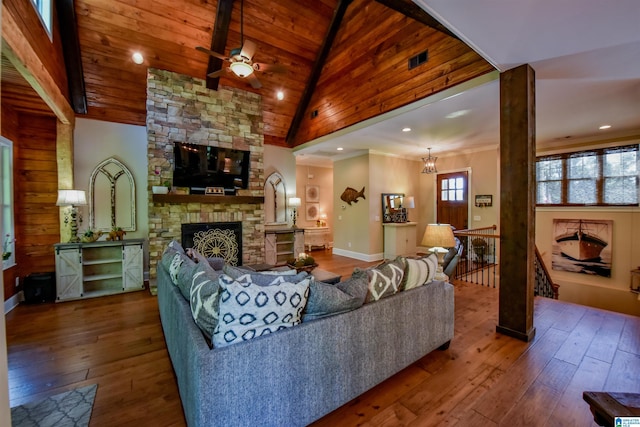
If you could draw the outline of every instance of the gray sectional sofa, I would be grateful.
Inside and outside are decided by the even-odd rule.
[[[203,334],[193,320],[189,304],[173,284],[165,267],[159,263],[157,281],[160,316],[169,353],[176,375],[185,416],[189,426],[304,426],[343,405],[437,348],[446,348],[453,337],[454,327],[454,303],[453,286],[444,282],[435,282],[399,293],[348,312],[308,322],[262,337],[220,348],[210,348]]]

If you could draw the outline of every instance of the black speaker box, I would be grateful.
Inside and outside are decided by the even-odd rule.
[[[54,272],[49,272],[45,273],[33,273],[28,275],[24,280],[23,288],[25,303],[29,304],[55,301],[55,276]]]

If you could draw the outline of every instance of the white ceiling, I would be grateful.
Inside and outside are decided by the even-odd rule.
[[[578,144],[582,142],[640,135],[640,0],[617,0],[613,2],[593,0],[456,0],[413,0],[420,6],[446,26],[501,72],[526,63],[530,64],[536,72],[536,136],[538,148],[551,149],[558,146]],[[417,159],[427,154],[427,147],[432,147],[432,154],[436,156],[459,150],[474,150],[499,145],[499,73],[495,72],[390,113],[303,145],[294,151],[299,164],[329,165],[335,160],[369,150]],[[612,125],[610,130],[598,130],[604,124]],[[401,132],[403,127],[410,127],[412,132]]]

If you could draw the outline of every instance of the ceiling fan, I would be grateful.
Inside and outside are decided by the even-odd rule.
[[[258,89],[263,86],[253,71],[257,71],[280,73],[286,71],[284,66],[277,64],[267,64],[254,62],[253,57],[257,49],[256,44],[249,40],[244,40],[243,35],[243,1],[241,1],[240,34],[241,47],[237,48],[231,49],[229,57],[201,46],[196,47],[197,50],[223,60],[229,62],[229,67],[224,67],[207,75],[209,78],[216,78],[226,74],[227,70],[229,70],[238,77],[247,79],[253,88]]]

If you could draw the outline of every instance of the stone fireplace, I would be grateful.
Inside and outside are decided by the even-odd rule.
[[[241,223],[241,264],[264,263],[264,203],[263,128],[261,95],[234,88],[221,87],[216,91],[207,89],[203,80],[171,72],[149,68],[147,80],[148,189],[149,193],[149,240],[150,278],[156,278],[156,265],[168,243],[173,239],[182,241],[182,225],[200,223]],[[176,141],[250,151],[250,162],[249,187],[238,196],[169,195],[163,197],[151,194],[151,187],[173,180],[173,145]]]

